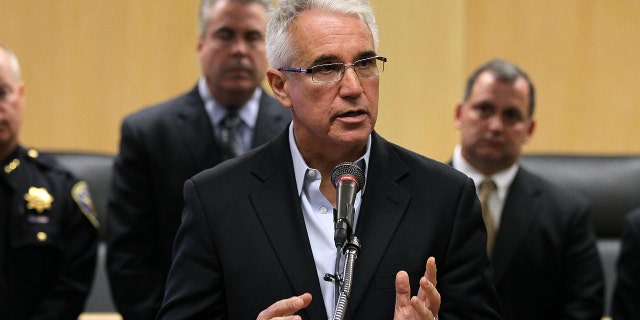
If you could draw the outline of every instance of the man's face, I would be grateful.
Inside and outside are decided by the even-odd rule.
[[[24,86],[12,69],[10,63],[9,56],[2,50],[0,50],[0,155],[6,155],[6,153],[11,152],[18,142],[18,134],[22,121],[24,109]]]
[[[207,81],[208,87],[215,99],[224,105],[238,107],[243,104],[249,99],[264,77],[268,63],[267,62],[265,46],[265,30],[266,26],[265,9],[260,3],[245,4],[240,2],[218,1],[211,8],[206,33],[199,38],[197,49],[203,73]]]
[[[365,78],[359,77],[350,66],[340,81],[329,83],[314,83],[310,74],[292,73],[283,73],[272,68],[269,72],[270,82],[277,98],[287,107],[291,107],[296,141],[303,154],[317,153],[334,154],[341,156],[362,154],[369,135],[373,130],[377,119],[379,84],[379,76]],[[372,34],[365,23],[355,16],[330,13],[314,9],[301,14],[290,27],[292,40],[298,49],[290,66],[276,66],[282,67],[307,68],[321,64],[336,63],[351,63],[360,59],[376,56]],[[284,81],[281,85],[274,85],[274,79]]]
[[[467,100],[456,107],[455,124],[461,133],[461,146],[463,158],[485,175],[489,175],[507,168],[517,162],[521,154],[522,145],[526,143],[532,135],[535,123],[529,113],[529,87],[527,82],[524,78],[520,77],[513,83],[498,80],[491,72],[486,71],[478,77]]]

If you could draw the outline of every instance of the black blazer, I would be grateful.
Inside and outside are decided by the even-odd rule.
[[[493,252],[492,263],[494,272],[493,276],[496,290],[503,305],[505,319],[599,319],[603,316],[604,302],[604,278],[593,228],[587,213],[589,203],[584,197],[559,188],[530,173],[521,167],[508,191]]]
[[[620,256],[617,263],[617,278],[613,296],[612,311],[612,318],[618,320],[637,319],[640,315],[640,207],[629,213],[625,221]]]
[[[327,319],[312,253],[297,192],[287,132],[272,143],[201,173],[185,183],[185,209],[174,247],[173,261],[167,282],[165,297],[158,319],[255,319],[259,312],[278,300],[308,292],[314,297],[309,307],[300,313],[304,319]],[[346,314],[346,319],[392,319],[395,301],[394,281],[396,273],[401,270],[409,272],[412,291],[416,293],[429,256],[435,256],[438,269],[438,289],[442,297],[441,319],[500,319],[497,298],[486,273],[486,235],[472,181],[452,168],[414,153],[388,142],[374,133],[366,187],[363,197],[356,233],[363,245],[356,263],[353,287]]]
[[[190,91],[169,101],[147,108],[126,117],[122,123],[119,155],[115,158],[113,178],[108,203],[108,252],[107,267],[114,301],[119,312],[127,319],[139,320],[154,319],[162,301],[165,280],[170,264],[172,244],[178,227],[183,206],[182,188],[185,180],[205,169],[212,167],[221,162],[221,148],[214,137],[212,125],[196,86]],[[291,120],[290,111],[279,104],[274,98],[263,92],[253,139],[253,146],[259,146],[271,140],[281,132]]]

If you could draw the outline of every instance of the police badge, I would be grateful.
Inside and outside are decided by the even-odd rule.
[[[26,207],[29,210],[35,209],[38,214],[42,214],[46,210],[51,210],[51,205],[54,200],[53,196],[44,188],[30,187],[28,191],[24,196],[24,198],[27,202]]]

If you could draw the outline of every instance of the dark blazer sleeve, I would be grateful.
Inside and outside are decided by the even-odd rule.
[[[157,319],[194,319],[205,318],[213,320],[218,319],[227,319],[227,311],[225,299],[225,292],[221,265],[211,236],[197,190],[194,183],[190,180],[185,183],[185,207],[180,229],[176,237],[173,261],[167,284],[167,294]],[[252,294],[247,292],[247,299]],[[239,251],[237,254],[242,255]]]
[[[159,241],[153,239],[160,235],[157,229],[160,211],[154,199],[152,173],[150,163],[144,151],[147,148],[128,119],[124,120],[121,129],[120,151],[115,160],[112,182],[108,205],[108,248],[107,267],[114,304],[125,319],[153,319],[162,299],[164,278],[158,245]]]
[[[164,291],[164,284],[169,267],[171,246],[178,226],[183,205],[182,188],[185,180],[206,167],[213,165],[216,148],[213,141],[211,126],[196,87],[189,92],[165,102],[145,108],[126,117],[122,122],[119,152],[114,161],[114,169],[107,207],[108,211],[107,238],[108,242],[107,267],[114,304],[124,319],[144,320],[154,319],[160,306]]]
[[[622,238],[622,245],[619,259],[617,265],[617,278],[614,291],[612,306],[612,318],[618,320],[637,319],[640,315],[640,207],[630,213],[627,217],[625,223]]]

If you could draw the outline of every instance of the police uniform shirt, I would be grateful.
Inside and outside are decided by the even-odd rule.
[[[76,319],[82,311],[93,280],[96,258],[98,224],[90,195],[86,183],[77,179],[72,173],[58,164],[53,157],[40,155],[35,151],[18,146],[12,155],[3,161],[0,168],[0,314],[3,319]]]

